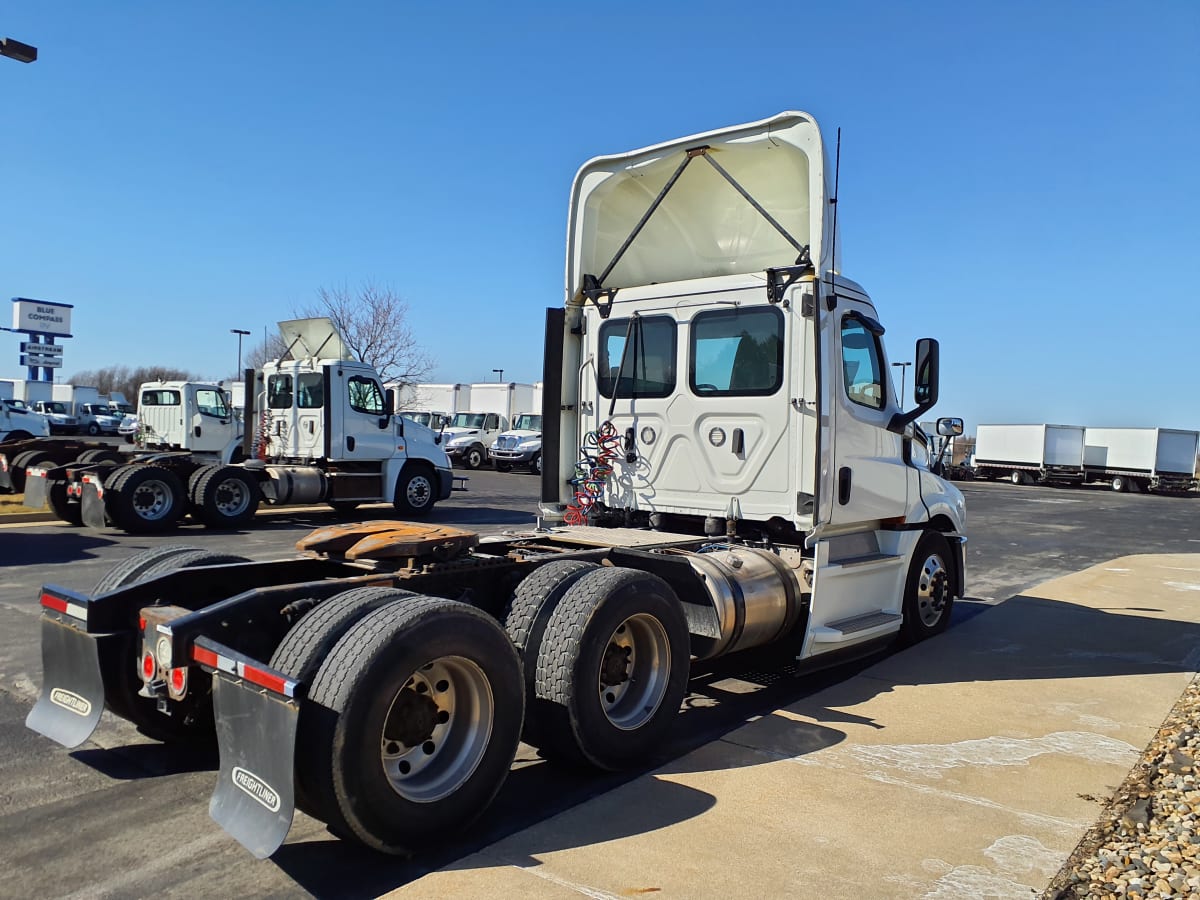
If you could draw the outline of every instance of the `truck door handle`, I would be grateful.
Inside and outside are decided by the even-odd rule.
[[[843,467],[839,470],[838,487],[838,500],[840,505],[844,505],[848,504],[851,494],[852,480],[852,470],[848,467]]]
[[[739,457],[744,455],[745,447],[744,430],[736,427],[733,431],[731,448],[733,453]]]
[[[355,438],[352,436],[347,436],[346,441],[347,450],[352,452],[355,447]]]

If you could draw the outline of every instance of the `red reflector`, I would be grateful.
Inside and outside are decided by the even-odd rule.
[[[142,674],[146,680],[151,680],[156,672],[156,666],[153,654],[148,651],[143,655],[142,666]]]
[[[280,677],[249,666],[243,666],[243,676],[245,680],[281,694],[286,693],[285,689],[287,678]]]
[[[198,646],[194,645],[192,649],[192,659],[197,662],[215,669],[218,667],[218,658],[216,653]]]
[[[185,686],[186,680],[186,668],[176,668],[171,670],[171,686],[176,693],[182,692]]]
[[[66,613],[68,605],[66,601],[43,592],[40,599],[41,605],[62,613]]]
[[[139,617],[139,630],[144,632],[146,628],[147,620],[143,617]]]

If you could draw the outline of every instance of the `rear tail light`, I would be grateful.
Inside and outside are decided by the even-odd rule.
[[[154,679],[157,669],[154,656],[151,651],[147,650],[143,654],[141,666],[141,672],[144,680],[148,682]]]
[[[185,693],[187,685],[187,668],[173,668],[170,672],[169,686],[172,696],[179,697]]]

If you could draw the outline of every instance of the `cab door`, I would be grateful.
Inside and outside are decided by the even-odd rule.
[[[396,427],[391,412],[385,408],[385,394],[380,384],[373,374],[343,367],[331,381],[340,394],[340,399],[333,398],[340,408],[342,428],[331,436],[331,454],[335,459],[358,460],[384,460],[392,457],[397,449]]]
[[[844,526],[905,517],[908,504],[909,467],[904,458],[903,437],[888,430],[887,426],[899,409],[882,340],[883,329],[876,319],[874,308],[865,297],[857,297],[839,285],[835,303],[819,302],[823,369],[822,465],[819,521],[832,526]],[[823,283],[820,290],[827,293],[829,286]]]
[[[224,449],[232,436],[232,414],[221,391],[215,387],[202,387],[188,386],[186,390],[187,415],[190,431],[186,445],[192,450],[198,452],[217,452]]]

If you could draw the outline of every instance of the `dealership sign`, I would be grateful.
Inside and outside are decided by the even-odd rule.
[[[63,364],[63,360],[61,356],[41,356],[29,354],[22,354],[20,360],[20,364],[31,367],[54,368],[61,368]]]
[[[14,298],[12,330],[34,334],[71,336],[71,315],[72,305],[21,298]]]
[[[21,342],[20,347],[20,353],[25,354],[44,356],[63,356],[63,347],[59,345],[28,342]]]

